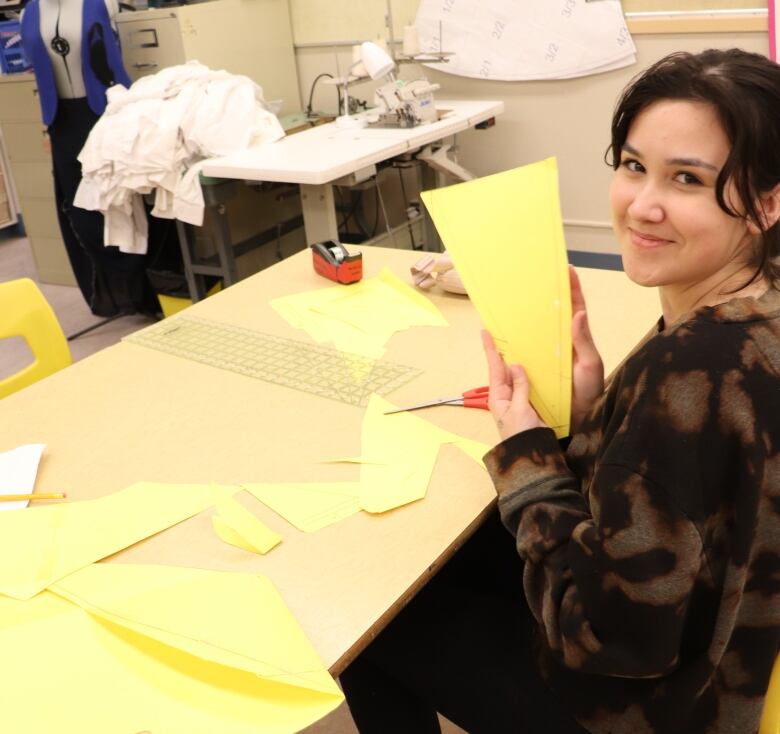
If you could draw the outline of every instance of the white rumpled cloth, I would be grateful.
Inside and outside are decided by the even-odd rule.
[[[74,201],[76,207],[103,212],[105,217],[104,240],[106,246],[118,246],[123,253],[141,254],[147,251],[148,228],[141,195],[154,193],[154,216],[177,219],[198,226],[202,226],[204,203],[199,177],[203,160],[278,140],[286,135],[277,118],[266,106],[261,88],[248,77],[212,70],[194,60],[186,64],[167,68],[153,75],[141,78],[128,89],[120,85],[108,88],[108,107],[91,131],[79,157],[82,167],[82,179]]]

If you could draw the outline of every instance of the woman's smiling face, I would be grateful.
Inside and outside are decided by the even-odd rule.
[[[752,239],[757,230],[742,218],[729,216],[717,204],[715,189],[718,174],[729,156],[730,144],[713,107],[705,103],[679,100],[659,100],[638,113],[629,130],[610,189],[610,198],[614,229],[620,244],[624,270],[633,281],[644,286],[666,286],[682,291],[715,286],[748,263],[752,255]],[[728,206],[740,210],[739,204],[728,196],[732,188],[727,184],[725,194]]]

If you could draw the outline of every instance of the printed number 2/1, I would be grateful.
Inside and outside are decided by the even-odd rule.
[[[545,59],[549,62],[554,61],[557,56],[559,50],[559,46],[554,43],[548,43],[547,51],[545,55]]]

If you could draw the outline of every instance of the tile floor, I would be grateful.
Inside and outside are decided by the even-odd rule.
[[[71,335],[102,320],[90,313],[78,289],[73,287],[43,284],[38,284],[55,312],[66,335]],[[138,316],[124,316],[69,342],[74,362],[117,342],[124,336],[151,323],[149,318]],[[0,282],[22,277],[29,277],[37,281],[32,253],[27,239],[10,230],[0,230]],[[0,341],[0,376],[12,374],[30,361],[30,353],[22,339],[7,339]],[[342,705],[330,715],[305,730],[305,734],[353,734],[357,732],[346,705]],[[442,718],[442,734],[463,734],[461,729]]]

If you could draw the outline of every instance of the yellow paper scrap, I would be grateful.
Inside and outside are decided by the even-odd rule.
[[[395,332],[417,326],[447,326],[447,322],[437,307],[424,295],[402,281],[386,268],[379,275],[348,286],[341,285],[274,299],[269,304],[293,326],[304,330],[318,342],[333,342],[338,349],[378,359],[384,354],[386,343]]]
[[[313,532],[363,510],[372,513],[381,513],[423,498],[434,470],[440,446],[446,443],[453,444],[479,463],[490,447],[442,429],[422,418],[410,413],[385,414],[396,407],[374,393],[364,415],[361,432],[362,442],[361,456],[332,460],[360,464],[360,482],[259,484],[242,484],[244,488],[289,522],[305,532]]]
[[[448,326],[447,321],[435,305],[424,295],[403,282],[388,269],[384,269],[378,277],[359,282],[345,294],[314,307],[314,310],[331,318],[351,325],[366,334],[389,334],[415,326]]]
[[[508,363],[520,363],[526,368],[531,384],[531,401],[540,415],[561,438],[569,433],[571,390],[571,307],[566,252],[558,196],[558,174],[555,158],[551,158],[514,170],[423,193],[422,198],[477,310]]]
[[[456,436],[453,433],[454,439],[448,442],[452,444],[465,453],[475,461],[485,467],[483,457],[492,447],[484,443]]]
[[[439,428],[425,419],[408,412],[385,414],[396,407],[374,393],[371,398],[364,417],[362,427],[362,458],[367,463],[361,464],[361,508],[372,513],[383,512],[424,497],[433,471],[440,446],[444,443],[453,443],[479,462],[489,447]]]
[[[37,734],[41,732],[165,732],[169,734],[283,734],[298,731],[332,711],[344,698],[269,580],[255,575],[112,563],[91,565],[75,573],[28,601],[0,597],[0,644],[5,662],[0,671],[4,728],[17,734]],[[45,705],[41,705],[41,671],[45,671]]]
[[[281,542],[282,537],[270,529],[258,518],[231,496],[217,498],[216,507],[217,512],[212,519],[213,526],[217,534],[223,541],[253,553],[264,554],[268,552]]]
[[[213,503],[212,491],[209,485],[165,484],[141,482],[115,493],[95,500],[72,502],[0,513],[0,593],[20,599],[29,598],[64,576],[195,515]]]
[[[372,359],[379,359],[384,355],[387,338],[385,334],[371,335],[361,332],[353,326],[333,319],[310,309],[305,301],[312,300],[321,291],[314,291],[303,294],[297,294],[272,300],[269,304],[293,326],[303,330],[318,343],[331,343],[341,351],[359,354]]]
[[[316,483],[242,484],[244,488],[286,520],[302,531],[313,532],[352,515],[360,511],[360,490],[358,482],[331,482],[329,483]]]

